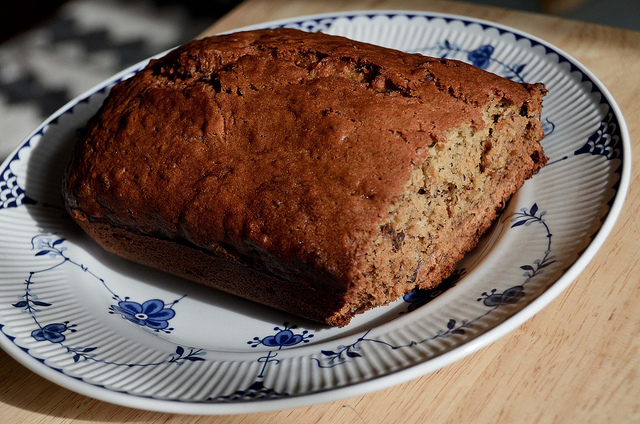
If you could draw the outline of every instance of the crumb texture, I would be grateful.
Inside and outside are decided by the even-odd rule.
[[[105,248],[130,259],[323,322],[343,326],[355,312],[390,302],[414,287],[434,287],[472,247],[510,196],[547,161],[538,142],[543,137],[539,117],[544,89],[541,85],[518,84],[459,62],[400,52],[332,36],[282,29],[244,32],[194,41],[149,64],[143,71],[115,86],[98,114],[91,120],[73,154],[62,190],[68,210],[78,223]],[[194,256],[190,264],[172,259],[178,252]],[[254,284],[250,281],[261,278],[269,283]]]

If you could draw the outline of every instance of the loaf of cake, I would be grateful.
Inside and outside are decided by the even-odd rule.
[[[336,36],[285,29],[240,32],[193,41],[148,64],[134,76],[117,84],[85,129],[73,151],[63,184],[63,198],[69,214],[103,248],[120,256],[309,319],[334,326],[345,326],[355,314],[390,302],[415,289],[432,289],[450,274],[464,254],[472,250],[513,194],[548,161],[540,144],[543,134],[540,118],[545,86],[514,82],[461,62],[410,54]]]

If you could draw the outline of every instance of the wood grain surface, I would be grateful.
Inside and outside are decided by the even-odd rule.
[[[163,414],[115,406],[68,391],[36,375],[0,350],[0,423],[371,423],[640,423],[640,230],[640,106],[640,33],[546,16],[455,2],[404,0],[305,1],[299,0],[248,0],[210,27],[205,34],[212,34],[270,20],[324,12],[371,9],[419,10],[452,13],[485,19],[520,29],[550,42],[581,62],[604,83],[618,103],[629,126],[634,161],[630,191],[622,213],[612,233],[590,264],[566,291],[534,317],[506,336],[462,360],[430,374],[382,391],[325,404],[268,413],[227,416],[196,416]]]

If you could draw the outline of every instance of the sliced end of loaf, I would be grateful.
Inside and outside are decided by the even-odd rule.
[[[413,289],[429,289],[436,286],[454,271],[456,263],[468,252],[475,248],[481,235],[486,231],[510,198],[524,183],[546,163],[547,159],[539,143],[543,136],[542,125],[539,118],[541,100],[546,90],[539,85],[533,85],[528,88],[538,94],[536,103],[514,104],[503,98],[498,98],[484,108],[484,126],[480,128],[473,124],[447,131],[446,141],[438,142],[431,147],[426,161],[412,172],[410,181],[382,224],[360,266],[360,285],[352,302],[342,309],[342,313],[352,314],[394,301]]]

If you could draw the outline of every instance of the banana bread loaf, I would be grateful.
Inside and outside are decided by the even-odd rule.
[[[415,288],[433,288],[449,275],[464,254],[473,248],[507,201],[547,160],[539,143],[543,136],[540,115],[545,90],[542,84],[519,84],[460,62],[400,52],[335,36],[287,29],[249,31],[197,40],[176,49],[114,87],[98,113],[90,120],[72,155],[62,187],[66,210],[97,243],[117,255],[307,318],[336,326],[346,325],[355,314],[392,301]]]

